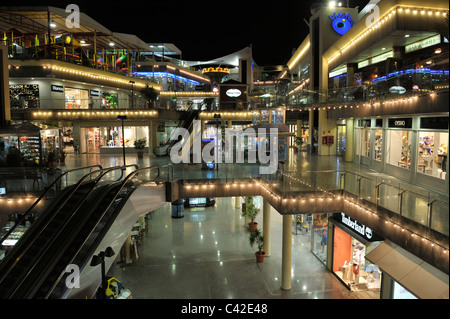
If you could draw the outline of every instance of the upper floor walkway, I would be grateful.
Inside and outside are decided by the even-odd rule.
[[[448,274],[448,237],[449,233],[448,192],[436,192],[373,170],[366,166],[351,162],[344,162],[341,157],[299,154],[291,154],[290,161],[283,165],[273,174],[261,174],[259,164],[219,164],[217,170],[201,170],[201,164],[172,164],[169,157],[139,159],[134,155],[127,155],[126,165],[136,164],[140,167],[160,166],[159,181],[166,184],[166,201],[173,202],[181,198],[252,196],[262,196],[276,210],[282,215],[291,214],[336,213],[342,212],[364,224],[375,232],[405,249]],[[91,154],[70,154],[61,168],[65,170],[99,164],[105,167],[114,167],[124,165],[122,156]]]

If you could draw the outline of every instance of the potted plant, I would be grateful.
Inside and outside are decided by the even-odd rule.
[[[146,145],[146,138],[141,138],[143,139],[138,139],[134,142],[134,146],[137,152],[138,156],[138,158],[143,158],[144,149]]]
[[[67,153],[63,150],[60,151],[60,155],[59,159],[61,163],[64,163],[65,161],[65,157],[66,159]]]
[[[250,244],[252,247],[256,244],[259,250],[255,252],[256,259],[257,263],[261,263],[264,262],[265,253],[263,250],[264,241],[264,237],[262,234],[260,229],[256,229],[256,230],[250,233],[249,240]]]
[[[152,87],[145,86],[147,87],[143,89],[142,88],[141,93],[148,103],[148,108],[154,108],[154,103],[158,97],[159,93]]]
[[[302,137],[298,136],[295,137],[295,141],[296,147],[294,148],[294,152],[298,152],[298,149],[301,148],[302,144],[303,144],[303,140]]]
[[[54,161],[58,160],[57,159],[57,156],[56,151],[51,151],[47,153],[46,159],[45,163],[46,162],[47,167],[53,167]]]
[[[246,208],[245,212],[243,212],[244,217],[247,217],[250,221],[248,224],[249,230],[251,231],[255,231],[257,228],[258,224],[254,221],[256,217],[259,213],[259,209],[251,202],[246,204]]]

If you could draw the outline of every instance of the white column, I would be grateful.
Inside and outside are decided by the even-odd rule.
[[[270,256],[270,213],[271,207],[269,203],[266,199],[263,199],[263,231],[264,243],[263,250],[265,253],[266,257]]]
[[[283,228],[282,251],[282,280],[281,289],[286,290],[291,290],[291,268],[292,246],[292,215],[283,215]]]

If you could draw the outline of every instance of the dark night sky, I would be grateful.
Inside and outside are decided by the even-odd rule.
[[[155,42],[174,43],[183,53],[183,60],[208,60],[232,53],[252,44],[254,61],[259,65],[286,64],[292,54],[292,50],[297,48],[309,32],[303,18],[309,19],[311,4],[319,1],[305,0],[239,1],[235,0],[221,1],[190,0],[182,1],[159,0],[155,1],[79,1],[75,0],[67,1],[21,1],[2,0],[1,5],[25,5],[29,4],[40,5],[50,5],[62,8],[71,3],[79,4],[80,10],[112,31],[117,32],[134,34],[146,42]],[[350,1],[350,6],[360,5],[360,9],[369,1]]]

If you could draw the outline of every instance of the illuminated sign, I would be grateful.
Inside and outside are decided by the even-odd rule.
[[[362,224],[358,223],[358,221],[354,220],[352,220],[350,216],[348,216],[343,213],[341,213],[341,222],[361,235],[368,239],[372,239],[373,234],[372,229]]]
[[[351,27],[355,24],[355,22],[348,12],[347,14],[343,13],[339,13],[334,12],[333,14],[329,16],[332,21],[332,27],[338,34],[343,35],[348,31],[349,31]]]
[[[441,43],[441,37],[440,35],[436,35],[436,36],[431,37],[405,46],[405,53],[407,53],[421,49],[435,45]]]
[[[347,66],[344,66],[344,67],[337,69],[336,69],[329,73],[329,78],[331,78],[342,74],[347,73]]]
[[[399,94],[403,94],[407,91],[406,90],[404,87],[398,86],[394,86],[390,88],[389,87],[389,91],[390,93]]]
[[[240,90],[236,89],[229,89],[226,91],[226,95],[230,97],[238,97],[243,93]]]
[[[223,73],[230,74],[230,70],[227,68],[216,67],[218,68],[209,67],[211,68],[206,68],[202,69],[202,73],[204,74],[207,73]]]
[[[51,85],[51,91],[64,93],[64,87],[62,86],[55,85]]]
[[[366,60],[362,61],[358,63],[358,68],[362,68],[366,66],[384,61],[394,56],[393,51],[390,51],[377,56],[376,56]]]

